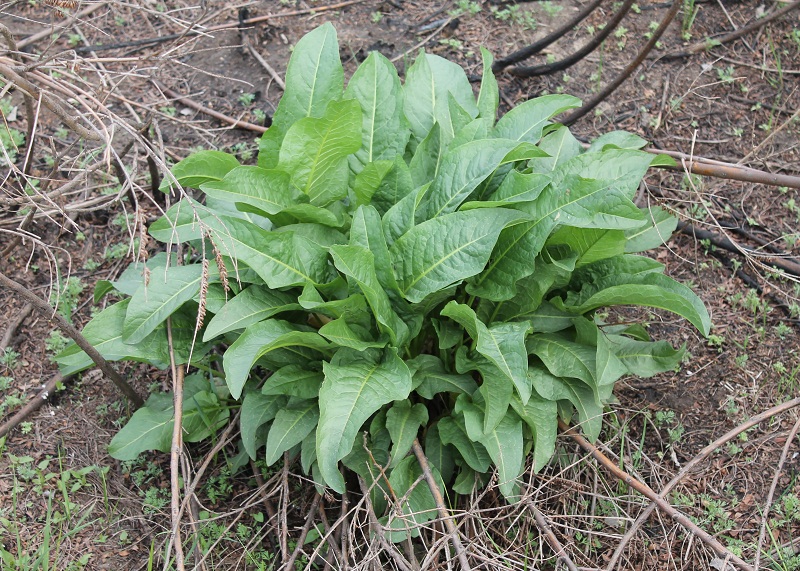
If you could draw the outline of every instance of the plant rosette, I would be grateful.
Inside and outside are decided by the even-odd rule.
[[[494,468],[502,495],[514,502],[528,454],[534,471],[545,467],[554,452],[558,419],[576,422],[590,439],[596,439],[616,381],[625,375],[649,376],[678,367],[684,350],[651,340],[643,324],[605,324],[596,310],[621,305],[640,305],[674,312],[707,335],[711,323],[704,305],[689,288],[664,275],[663,265],[639,253],[665,243],[677,222],[660,208],[639,208],[631,201],[648,168],[671,160],[642,151],[645,140],[620,130],[600,136],[586,149],[554,117],[581,104],[571,95],[549,95],[526,101],[496,121],[499,96],[490,54],[483,49],[483,77],[477,99],[462,68],[438,56],[420,52],[402,83],[394,66],[380,53],[369,54],[345,87],[336,31],[326,23],[297,42],[287,69],[285,93],[259,146],[258,166],[241,165],[232,154],[202,150],[175,165],[163,188],[191,187],[202,191],[203,198],[184,197],[148,229],[152,237],[167,244],[184,243],[182,265],[162,254],[128,268],[117,281],[97,284],[96,299],[114,289],[125,298],[100,312],[83,331],[106,359],[142,361],[163,368],[171,362],[166,323],[169,318],[175,361],[198,371],[186,377],[183,407],[184,439],[193,442],[211,437],[240,407],[241,453],[236,463],[261,456],[271,465],[288,452],[318,484],[342,493],[346,487],[340,464],[371,482],[377,512],[385,511],[389,483],[396,498],[408,495],[402,511],[419,524],[437,514],[430,490],[414,485],[422,470],[409,452],[416,437],[420,440],[440,486],[463,494],[487,483]],[[172,396],[154,393],[110,443],[115,458],[130,460],[146,450],[169,451],[173,416]],[[57,356],[63,375],[90,367],[89,358],[73,345]],[[395,515],[388,522],[393,540],[404,539],[407,525]]]

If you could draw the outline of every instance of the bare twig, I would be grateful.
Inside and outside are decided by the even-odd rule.
[[[65,383],[73,378],[72,376],[64,377],[58,372],[48,382],[41,386],[40,392],[18,411],[6,422],[0,426],[0,438],[5,436],[34,412],[40,408],[50,397],[54,392],[59,383]]]
[[[250,53],[270,75],[281,90],[285,91],[286,85],[284,81],[274,68],[266,61],[247,38],[244,38],[244,44]]]
[[[169,97],[182,103],[187,106],[231,125],[237,128],[241,128],[253,131],[259,133],[264,133],[267,128],[244,121],[238,120],[206,107],[185,96],[184,96],[165,86],[153,80],[154,84]]]
[[[0,273],[0,284],[15,292],[27,301],[45,317],[50,321],[54,323],[76,343],[92,360],[101,370],[120,390],[128,399],[135,408],[141,407],[144,403],[142,399],[130,385],[86,339],[79,331],[51,306],[24,286]]]
[[[520,62],[536,54],[562,37],[581,22],[601,4],[604,0],[593,0],[584,7],[569,21],[540,40],[521,49],[516,51],[509,55],[494,62],[492,66],[492,71],[496,73],[501,71],[509,66]]]
[[[343,561],[343,556],[340,548],[332,538],[332,529],[327,517],[327,514],[324,505],[324,499],[320,503],[318,508],[322,524],[325,531],[325,537],[330,538],[327,542],[335,557],[338,557],[339,561]]]
[[[614,30],[625,16],[633,4],[633,0],[625,0],[624,3],[605,26],[595,34],[589,42],[572,54],[565,58],[556,62],[534,66],[521,66],[508,69],[509,74],[519,77],[531,77],[545,75],[561,71],[570,67],[578,62],[599,47]]]
[[[2,353],[10,344],[17,330],[22,323],[32,311],[33,307],[30,303],[26,303],[14,319],[10,322],[6,331],[3,335],[2,339],[0,339],[0,353]]]
[[[362,477],[358,476],[359,483],[366,505],[371,528],[378,538],[384,550],[395,562],[402,571],[411,571],[411,566],[395,548],[390,544],[386,538],[385,531],[378,519],[371,502],[370,497],[370,490],[366,485]]]
[[[54,27],[50,26],[36,33],[21,40],[17,45],[20,50],[41,39],[49,37],[53,34],[56,28],[59,30],[68,28],[78,21],[93,13],[100,8],[108,5],[102,2],[92,2],[84,9],[74,14]]]
[[[296,547],[291,554],[283,567],[284,571],[290,571],[294,569],[294,563],[302,550],[305,540],[314,520],[314,517],[317,512],[319,503],[321,499],[321,495],[317,492],[315,495],[305,521],[304,525],[298,538]]]
[[[601,91],[582,106],[574,111],[565,118],[563,122],[566,125],[571,125],[597,106],[619,87],[641,64],[659,40],[678,12],[683,4],[682,0],[673,0],[672,5],[663,18],[658,27],[653,33],[651,37],[637,55],[620,74]]]
[[[472,569],[467,558],[465,550],[460,538],[458,530],[451,516],[446,507],[443,496],[431,471],[428,460],[417,439],[415,438],[412,444],[412,449],[419,463],[426,481],[437,505],[439,515],[445,525],[462,570],[469,571]]]
[[[776,186],[783,186],[791,188],[800,189],[800,176],[771,173],[739,165],[693,156],[678,152],[651,148],[647,148],[646,151],[656,154],[664,154],[676,159],[682,164],[671,166],[658,167],[681,172],[687,170],[694,174],[718,178]]]
[[[703,461],[713,452],[745,431],[774,416],[800,405],[800,397],[791,400],[771,408],[754,416],[750,419],[724,434],[704,448],[688,462],[684,464],[678,474],[669,481],[659,493],[659,496],[663,498],[694,469],[697,465]],[[633,538],[637,531],[656,507],[656,503],[650,503],[637,518],[620,541],[607,566],[607,571],[613,571],[628,542]]]
[[[185,372],[183,366],[176,366],[173,342],[171,318],[167,318],[167,330],[173,390],[173,401],[174,417],[170,457],[171,514],[172,521],[171,538],[170,543],[174,546],[177,571],[185,571],[185,566],[183,548],[180,531],[181,514],[180,489],[180,461],[183,448],[182,431],[183,394],[184,376]]]
[[[288,551],[288,521],[287,514],[289,499],[289,486],[288,482],[289,466],[289,456],[288,451],[283,453],[283,468],[281,473],[282,491],[280,509],[279,526],[280,532],[279,536],[282,559],[285,563],[288,562],[290,555]],[[289,570],[293,567],[287,564],[285,569]]]
[[[559,560],[562,561],[569,571],[578,571],[578,568],[570,558],[557,538],[543,514],[538,509],[530,498],[526,498],[526,504],[533,513],[536,524],[544,536],[546,541]]]
[[[762,515],[762,520],[760,528],[759,535],[754,564],[755,571],[759,570],[762,547],[765,537],[769,514],[773,501],[775,491],[792,443],[800,430],[800,419],[798,419],[790,432],[782,451],[766,500]]]
[[[447,18],[443,23],[424,39],[402,53],[389,60],[393,63],[401,60],[411,53],[426,45],[426,44],[443,30],[452,22],[453,18]]]
[[[571,438],[593,458],[617,478],[657,504],[659,508],[676,522],[711,548],[718,556],[726,558],[732,563],[744,571],[754,571],[752,566],[731,552],[715,538],[699,527],[684,514],[675,508],[644,483],[624,471],[572,427],[559,420],[559,427],[562,432]]]
[[[682,51],[664,55],[663,59],[668,60],[686,57],[708,50],[718,45],[728,43],[764,26],[767,24],[800,7],[800,0],[794,0],[796,1],[773,13],[768,16],[755,20],[746,26],[717,38],[710,38],[692,45]]]

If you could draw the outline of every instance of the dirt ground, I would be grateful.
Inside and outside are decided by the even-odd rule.
[[[401,74],[420,47],[458,62],[472,75],[481,74],[480,45],[500,58],[550,33],[572,17],[587,2],[560,0],[542,2],[365,0],[329,10],[329,1],[203,2],[84,3],[62,10],[33,1],[0,3],[0,19],[18,42],[45,29],[48,33],[21,49],[49,61],[41,68],[74,85],[84,110],[104,108],[106,125],[138,125],[150,117],[158,134],[153,144],[171,164],[199,148],[225,149],[254,164],[258,133],[232,127],[165,93],[165,87],[228,117],[266,126],[282,93],[277,80],[251,53],[249,45],[282,77],[292,46],[302,35],[327,20],[336,26],[347,77],[372,49],[395,61]],[[672,276],[692,286],[709,308],[715,327],[707,340],[684,322],[666,313],[625,310],[611,318],[649,320],[652,337],[686,345],[690,355],[681,370],[649,379],[628,378],[621,381],[601,439],[609,453],[657,491],[706,445],[763,410],[800,396],[800,205],[794,189],[660,171],[647,176],[639,199],[677,212],[683,221],[738,245],[732,249],[680,232],[656,255]],[[129,414],[118,392],[98,371],[90,371],[69,382],[0,444],[0,545],[17,559],[0,559],[0,569],[158,569],[169,529],[169,457],[158,453],[128,464],[110,459],[105,447]],[[571,128],[585,141],[616,128],[634,132],[660,148],[787,174],[800,175],[800,9],[735,40],[686,57],[667,57],[705,38],[741,28],[790,4],[770,1],[687,0],[653,52],[620,88]],[[800,453],[792,433],[800,414],[796,409],[771,417],[723,445],[686,476],[668,498],[733,552],[768,569],[800,569]],[[132,258],[130,191],[120,192],[113,167],[98,169],[71,194],[56,196],[27,230],[32,234],[0,261],[1,271],[47,299],[56,264],[62,277],[71,276],[61,302],[72,322],[81,327],[98,308],[92,294],[96,281],[116,278]],[[199,492],[200,550],[221,539],[206,562],[208,569],[268,569],[280,556],[280,541],[266,535],[271,515],[259,501],[268,496],[286,514],[289,551],[294,547],[314,490],[298,473],[282,480],[256,466],[231,475],[226,464],[238,451],[225,445],[208,467],[208,479]],[[586,569],[607,568],[617,545],[648,502],[609,476],[565,439],[550,469],[530,479],[534,499],[573,561]],[[672,3],[644,1],[635,6],[599,48],[565,71],[528,79],[500,72],[501,112],[539,94],[566,92],[588,100],[630,63]],[[556,560],[525,506],[506,506],[492,489],[481,497],[463,498],[456,507],[476,569],[557,568]],[[0,423],[5,422],[57,372],[51,358],[60,341],[47,318],[33,311],[16,330],[0,362]],[[626,546],[615,569],[732,569],[699,540],[656,511]],[[62,185],[101,157],[44,108],[36,120],[37,146],[28,173],[41,185]],[[523,65],[555,62],[579,49],[610,20],[618,5],[607,0],[576,28]],[[19,176],[7,175],[0,190],[0,252],[6,248],[25,215]],[[140,210],[149,222],[157,218],[144,150],[136,146],[122,161],[135,185]],[[165,373],[129,364],[122,367],[141,394],[169,386]],[[5,125],[23,133],[29,128],[20,92],[1,92]],[[4,334],[26,305],[24,299],[0,288],[0,331]],[[48,564],[20,563],[23,554],[40,554],[44,537],[54,545]],[[323,502],[332,524],[344,512],[340,498],[326,497]],[[352,516],[347,533],[355,544],[370,533]],[[228,23],[235,27],[196,35],[186,33],[189,25],[208,27]],[[324,568],[320,558],[300,557],[297,568]],[[193,447],[193,461],[200,465],[211,445]],[[270,15],[274,16],[240,30],[236,21]],[[23,170],[24,153],[6,158]],[[118,150],[127,142],[120,128]]]

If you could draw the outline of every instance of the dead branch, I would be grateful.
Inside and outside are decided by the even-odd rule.
[[[762,515],[762,519],[756,551],[754,566],[757,571],[759,569],[762,547],[766,533],[766,529],[768,524],[768,518],[779,479],[788,456],[788,453],[792,443],[800,430],[800,419],[798,419],[791,430],[784,446],[777,466],[774,475],[766,500]]]
[[[77,122],[74,118],[74,110],[72,113],[61,106],[61,104],[30,81],[19,74],[7,65],[0,63],[0,73],[27,95],[40,101],[64,123],[78,135],[88,140],[98,141],[103,140],[101,136],[89,130]]]
[[[558,72],[568,68],[575,64],[599,47],[614,30],[625,16],[633,4],[633,0],[625,0],[624,4],[618,10],[607,24],[586,44],[581,48],[569,56],[557,62],[535,66],[509,68],[508,73],[515,76],[524,78],[545,75]]]
[[[657,167],[680,172],[688,171],[694,174],[718,178],[776,186],[784,186],[789,188],[800,189],[800,176],[771,173],[739,165],[693,156],[678,152],[651,148],[647,148],[646,151],[656,154],[664,154],[676,159],[682,164],[674,166],[663,166]]]
[[[265,15],[239,21],[216,25],[203,29],[188,29],[180,33],[170,34],[159,37],[104,45],[82,46],[74,49],[75,53],[81,53],[131,47],[151,45],[179,39],[183,37],[188,37],[207,34],[212,32],[231,29],[255,24],[274,19],[282,18],[341,9],[348,6],[365,2],[367,0],[349,0],[326,6],[317,6],[310,8]]]
[[[5,436],[34,412],[40,408],[50,397],[54,392],[59,383],[65,383],[72,379],[72,376],[64,377],[58,372],[48,382],[41,386],[41,391],[7,421],[7,422],[0,426],[0,439]]]
[[[569,126],[593,109],[604,100],[620,86],[641,64],[659,40],[678,12],[683,4],[682,0],[673,0],[672,5],[664,16],[657,29],[653,32],[652,36],[640,51],[634,60],[630,62],[622,72],[600,92],[582,106],[568,115],[562,123]]]
[[[181,514],[180,487],[180,463],[183,446],[182,434],[183,390],[185,371],[184,366],[176,366],[173,342],[171,318],[167,318],[167,330],[173,391],[173,405],[174,417],[170,455],[170,477],[172,529],[170,543],[174,546],[176,564],[178,571],[185,571],[185,565],[183,548],[180,531]]]
[[[26,303],[14,319],[10,322],[6,331],[0,341],[0,353],[2,353],[10,344],[17,330],[22,323],[32,311],[33,307],[30,303]]]
[[[460,538],[458,530],[453,520],[446,507],[443,496],[431,471],[429,463],[416,437],[412,444],[412,449],[417,459],[430,490],[437,505],[438,512],[441,519],[444,523],[450,537],[450,540],[456,553],[460,566],[463,571],[471,571],[472,568],[467,559],[466,552]]]
[[[15,292],[28,302],[47,319],[55,324],[75,342],[92,360],[101,370],[120,390],[128,399],[135,409],[141,407],[145,403],[142,399],[125,379],[86,339],[81,333],[50,305],[27,288],[0,272],[0,284]]]
[[[378,538],[384,550],[395,562],[402,571],[412,571],[411,565],[386,539],[385,531],[378,519],[370,500],[370,490],[366,485],[362,477],[358,476],[359,484],[365,501],[371,528]]]
[[[710,49],[716,46],[731,42],[755,30],[759,29],[767,24],[800,7],[800,0],[794,0],[796,1],[775,12],[765,17],[755,20],[746,26],[717,38],[710,38],[692,45],[682,51],[670,54],[666,54],[662,59],[667,60],[677,59],[690,56]]]
[[[304,525],[298,538],[296,547],[290,555],[283,568],[286,571],[290,571],[294,569],[294,563],[302,550],[305,540],[313,522],[318,509],[319,503],[321,499],[321,495],[317,492],[315,495],[305,521]]]
[[[678,225],[678,230],[683,233],[701,240],[708,240],[710,244],[730,252],[747,256],[753,256],[754,252],[746,250],[733,242],[725,236],[720,235],[716,233],[698,228],[687,222],[680,221]],[[800,264],[789,257],[786,253],[781,256],[771,257],[758,256],[765,259],[764,263],[774,267],[788,274],[800,277]]]
[[[800,405],[800,397],[791,400],[766,410],[756,415],[718,438],[704,448],[688,462],[684,464],[678,474],[669,481],[660,492],[659,496],[663,498],[701,463],[713,452],[742,433],[770,418]],[[656,507],[656,503],[650,503],[637,518],[623,537],[617,547],[605,571],[613,571],[626,545],[633,537],[639,528],[649,516]]]
[[[578,567],[569,557],[544,516],[538,509],[530,498],[526,498],[526,504],[533,513],[536,524],[546,541],[557,557],[559,561],[563,562],[569,571],[578,571]]]
[[[509,66],[520,62],[538,53],[562,37],[581,22],[601,4],[604,0],[593,0],[579,11],[571,20],[538,41],[494,62],[492,66],[492,72],[497,73]]]
[[[635,478],[624,471],[581,435],[572,427],[559,420],[559,428],[563,433],[571,438],[593,458],[617,478],[657,504],[660,509],[690,533],[696,536],[713,550],[719,556],[727,559],[744,571],[754,571],[753,567],[730,551],[715,538],[692,522],[687,516],[675,508],[643,482]]]
[[[165,93],[168,97],[181,102],[187,106],[231,125],[237,128],[241,128],[260,133],[264,133],[267,128],[244,121],[238,120],[201,105],[188,97],[182,95],[154,80],[152,80],[158,89]]]

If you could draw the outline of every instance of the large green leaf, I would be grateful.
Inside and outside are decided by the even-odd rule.
[[[566,245],[577,255],[576,268],[603,259],[621,255],[625,252],[626,244],[626,238],[624,232],[620,230],[612,230],[589,228],[578,228],[563,226],[553,233],[547,241],[547,245]]]
[[[297,121],[306,117],[321,117],[325,112],[330,102],[340,100],[343,90],[343,71],[339,54],[339,48],[335,29],[330,23],[326,23],[302,37],[295,45],[288,65],[285,78],[286,88],[274,115],[271,127],[260,140],[258,162],[260,167],[268,168],[276,165],[278,161],[278,151],[286,131]]]
[[[169,358],[166,334],[163,328],[158,329],[144,340],[134,345],[124,344],[122,337],[124,322],[130,300],[127,299],[110,306],[96,315],[84,328],[82,333],[89,343],[107,360],[114,361],[125,359],[150,363],[160,368],[166,367],[169,363]],[[95,365],[90,357],[75,344],[71,344],[57,355],[55,359],[59,366],[59,371],[64,375],[70,375]]]
[[[425,440],[424,451],[431,464],[437,468],[442,476],[444,482],[450,482],[455,467],[454,456],[454,452],[452,447],[443,443],[439,434],[438,423],[434,423],[427,428],[425,436]]]
[[[346,100],[338,102],[332,102],[323,117],[309,117],[299,120],[290,127],[285,136],[280,151],[279,167],[291,174],[291,183],[306,195],[314,206],[324,206],[347,195],[349,172],[347,165],[347,157],[361,148],[361,109],[357,101]]]
[[[455,100],[470,116],[475,117],[478,112],[471,86],[462,68],[456,64],[438,56],[421,52],[411,67],[407,70],[404,88],[404,111],[414,137],[418,143],[426,137],[436,122],[443,128],[441,134],[445,144],[454,138],[448,94],[452,95]]]
[[[323,365],[325,377],[319,396],[320,419],[317,434],[317,459],[321,473],[326,483],[339,493],[344,493],[344,481],[337,467],[339,461],[351,451],[361,427],[375,411],[387,403],[407,398],[412,386],[410,370],[394,351],[385,351],[383,360],[378,360],[366,353],[342,348],[331,362]]]
[[[534,389],[545,399],[553,401],[566,400],[570,401],[577,411],[581,427],[583,431],[591,441],[596,440],[600,433],[602,423],[603,407],[596,403],[592,389],[582,382],[567,378],[560,378],[553,375],[545,369],[540,367],[531,367],[529,371]]]
[[[418,145],[413,155],[409,164],[409,170],[412,180],[413,186],[418,187],[430,183],[437,175],[443,158],[447,148],[442,139],[440,126],[436,122],[427,135]]]
[[[358,207],[353,215],[350,230],[350,245],[359,246],[368,250],[373,254],[376,276],[382,287],[388,292],[399,292],[392,268],[388,248],[382,226],[381,218],[377,209],[370,205]]]
[[[249,222],[228,217],[206,218],[207,225],[212,228],[218,247],[222,254],[242,261],[255,270],[271,289],[276,289],[309,283],[316,284],[328,283],[335,276],[328,262],[328,254],[326,249],[310,240],[291,231],[279,232],[266,231]]]
[[[251,285],[227,302],[208,324],[204,336],[204,340],[209,340],[233,330],[243,329],[252,324],[282,312],[300,309],[300,305],[296,304],[296,298],[284,292],[276,291],[257,285]]]
[[[495,139],[490,142],[486,140],[474,141],[460,146],[445,154],[433,183],[421,202],[415,216],[418,221],[426,220],[455,211],[477,186],[494,172],[508,154],[517,147],[518,143],[510,140]]]
[[[256,212],[271,215],[279,214],[287,208],[295,205],[304,198],[303,194],[290,184],[290,177],[285,171],[274,169],[265,169],[253,166],[240,166],[229,171],[222,180],[204,183],[201,188],[205,194],[219,200],[223,200],[243,205],[248,209],[255,209]]]
[[[408,339],[409,333],[408,327],[393,310],[388,295],[379,282],[376,272],[374,254],[363,246],[347,245],[338,245],[330,247],[330,252],[336,267],[343,273],[354,280],[364,295],[369,305],[381,331],[386,334],[395,345],[402,345]]]
[[[437,356],[421,354],[408,364],[414,367],[413,377],[416,393],[426,399],[433,399],[436,394],[443,392],[461,394],[471,394],[477,389],[477,385],[470,375],[449,373],[445,371],[443,363]]]
[[[383,161],[368,164],[356,179],[354,192],[358,198],[360,190],[363,205],[369,203],[375,207],[381,216],[413,190],[414,186],[409,168],[401,156],[397,156],[394,161]],[[370,170],[378,171],[366,176]]]
[[[201,184],[211,181],[220,180],[231,170],[239,166],[239,161],[233,155],[219,151],[209,150],[204,150],[192,154],[179,162],[172,167],[171,172],[179,184],[185,187],[199,188]],[[172,179],[166,176],[158,189],[168,192],[172,183]]]
[[[300,365],[287,365],[274,372],[265,382],[262,388],[262,394],[267,395],[283,395],[297,397],[303,399],[317,398],[324,377],[321,371],[314,371],[305,369]]]
[[[646,213],[646,222],[640,227],[626,230],[625,235],[627,239],[625,246],[625,253],[635,253],[645,251],[659,246],[667,242],[671,237],[677,226],[678,219],[660,207],[656,206],[650,208]]]
[[[504,115],[498,122],[493,133],[495,137],[535,143],[540,139],[544,128],[552,117],[564,111],[581,106],[581,101],[574,96],[557,94],[559,95],[546,95],[529,100],[519,105]]]
[[[468,466],[477,472],[484,473],[489,469],[491,459],[485,447],[480,443],[472,439],[468,436],[464,420],[463,415],[458,414],[441,418],[437,424],[442,444],[449,444],[454,446]]]
[[[653,272],[644,274],[609,274],[599,279],[584,283],[579,292],[569,292],[563,302],[560,297],[552,300],[556,307],[577,314],[582,314],[600,307],[616,305],[639,305],[662,309],[675,313],[687,319],[704,335],[708,335],[711,326],[710,317],[703,303],[691,289],[662,274]]]
[[[416,226],[400,237],[390,248],[390,254],[398,283],[404,296],[413,303],[421,302],[427,295],[479,273],[486,264],[499,234],[504,227],[521,219],[520,213],[502,209],[480,209],[464,212],[456,212],[438,217]]]
[[[346,318],[341,317],[325,324],[319,330],[320,335],[339,346],[346,347],[361,351],[371,348],[380,348],[386,346],[386,338],[382,341],[371,340],[368,331],[355,324],[348,324]]]
[[[319,407],[316,399],[297,399],[290,402],[285,408],[281,408],[277,413],[270,429],[266,445],[266,459],[267,465],[271,465],[281,457],[283,453],[303,441],[316,427],[319,417]]]
[[[182,199],[169,208],[164,215],[149,226],[148,233],[157,240],[164,243],[179,243],[201,239],[201,227],[199,223],[203,218],[212,215],[211,211],[205,206],[187,197]]]
[[[428,410],[425,404],[421,403],[412,404],[408,399],[394,403],[386,414],[386,427],[390,434],[393,445],[390,464],[396,465],[406,456],[411,449],[413,441],[417,437],[420,427],[426,425],[428,421]]]
[[[288,352],[300,363],[305,363],[330,351],[330,344],[315,331],[309,328],[299,329],[289,322],[273,319],[269,319],[249,326],[242,334],[225,352],[223,359],[223,366],[226,377],[226,382],[233,397],[238,399],[250,372],[256,361],[271,352],[283,349]]]
[[[171,447],[174,422],[174,411],[172,406],[165,408],[149,406],[152,401],[148,399],[148,405],[137,410],[128,422],[114,437],[109,444],[109,455],[118,460],[127,461],[136,459],[140,453],[149,450],[156,450],[168,453]],[[184,431],[184,441],[193,442],[207,438],[227,421],[230,410],[221,406],[215,394],[209,391],[200,391],[185,396],[183,404],[182,426]]]
[[[496,79],[492,70],[493,56],[487,49],[481,46],[482,66],[482,73],[480,89],[477,104],[479,113],[477,117],[489,119],[492,124],[495,120],[499,103],[499,89]]]
[[[264,395],[254,391],[247,391],[242,400],[241,411],[239,419],[240,429],[243,445],[250,458],[254,460],[258,458],[257,448],[265,443],[263,439],[259,441],[258,436],[260,427],[274,419],[276,414],[286,405],[288,398],[280,395]]]
[[[451,301],[441,310],[441,315],[453,319],[462,325],[476,343],[474,349],[495,365],[498,374],[502,377],[504,381],[515,387],[523,403],[526,403],[531,393],[530,384],[527,378],[528,358],[525,342],[527,335],[531,329],[528,323],[521,322],[493,324],[489,326],[485,325],[468,305],[460,304],[455,301]]]
[[[685,345],[679,349],[675,349],[666,341],[651,342],[632,339],[621,335],[606,335],[609,347],[625,366],[630,374],[640,377],[649,377],[659,373],[673,370],[680,365],[682,359],[685,354]]]
[[[560,165],[583,152],[583,148],[581,144],[572,134],[566,126],[561,125],[544,136],[538,146],[551,156],[533,159],[529,162],[529,166],[536,172],[543,172],[548,173]]]
[[[410,132],[403,120],[403,97],[399,78],[395,67],[387,58],[378,52],[371,52],[365,61],[361,64],[353,75],[345,91],[344,97],[354,99],[360,103],[362,114],[362,146],[350,159],[351,169],[358,174],[367,164],[377,160],[392,159],[403,154]]]
[[[541,398],[538,393],[533,392],[527,404],[523,405],[519,398],[513,398],[511,404],[518,415],[529,427],[533,433],[534,443],[534,459],[533,466],[534,472],[538,472],[547,464],[554,453],[557,434],[557,402]]]
[[[498,472],[498,487],[505,498],[511,502],[519,501],[519,484],[517,480],[522,472],[524,459],[522,422],[515,412],[509,410],[495,427],[478,438],[479,442],[485,447]],[[461,397],[456,408],[463,412],[468,433],[472,424],[477,428],[483,425],[483,412],[476,404],[468,402],[465,398]]]
[[[203,264],[192,264],[192,265],[172,267],[150,273],[149,285],[143,285],[133,296],[127,310],[123,333],[123,341],[130,344],[139,343],[151,333],[184,303],[195,297],[199,291],[203,272]]]

